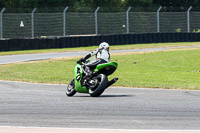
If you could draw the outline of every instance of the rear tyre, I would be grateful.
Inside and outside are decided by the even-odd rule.
[[[99,74],[98,76],[93,79],[97,81],[97,85],[95,87],[91,88],[89,88],[89,92],[90,96],[95,97],[97,97],[101,95],[104,91],[107,86],[108,82],[107,76],[103,74]]]
[[[75,83],[74,79],[72,80],[71,80],[67,87],[66,94],[67,96],[71,96],[75,95],[76,92],[75,87]]]

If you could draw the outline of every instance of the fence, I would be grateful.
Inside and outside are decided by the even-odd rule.
[[[197,8],[190,7],[186,9],[182,10],[172,10],[165,7],[161,7],[154,9],[150,11],[141,10],[137,10],[133,7],[118,11],[109,11],[105,12],[101,10],[103,8],[98,7],[92,11],[71,11],[69,6],[58,11],[48,9],[44,11],[38,8],[30,9],[15,10],[9,9],[4,8],[0,9],[0,38],[32,38],[44,36],[61,36],[77,35],[100,34],[114,34],[137,33],[159,33],[192,32],[200,32],[200,10],[192,10]]]

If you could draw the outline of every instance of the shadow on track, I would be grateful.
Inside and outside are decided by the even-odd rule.
[[[101,95],[102,96],[96,97],[96,98],[110,98],[110,97],[134,97],[134,95]],[[91,97],[89,95],[79,95],[79,96],[74,96],[74,97]],[[94,97],[95,98],[95,97]]]
[[[134,97],[134,95],[102,95],[99,97]]]

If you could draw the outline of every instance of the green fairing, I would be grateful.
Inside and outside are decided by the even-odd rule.
[[[80,79],[82,79],[82,69],[81,65],[77,64],[75,67],[74,72],[75,85],[75,89],[77,92],[84,93],[88,93],[88,89],[85,87],[81,85],[81,80],[77,81],[76,77],[79,76],[80,76]],[[79,73],[77,73],[77,72],[79,68]]]
[[[95,71],[99,71],[99,70],[108,66],[113,66],[117,68],[118,66],[119,65],[115,62],[111,62],[107,63],[101,64],[96,67]]]
[[[82,73],[83,73],[81,65],[77,64],[75,67],[74,72],[75,86],[75,88],[76,92],[83,93],[89,93],[88,89],[84,86],[81,85]],[[109,66],[114,66],[116,69],[118,66],[119,65],[115,62],[111,62],[107,63],[101,64],[96,67],[95,71],[97,71],[101,70],[101,69],[106,67]],[[77,80],[77,77],[80,76],[79,79],[81,80]]]

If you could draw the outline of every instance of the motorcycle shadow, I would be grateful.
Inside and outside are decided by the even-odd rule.
[[[134,95],[102,95],[99,97],[134,97]]]
[[[96,98],[104,98],[117,97],[134,97],[134,95],[116,95],[112,94],[114,95],[102,95],[98,97],[93,97]],[[74,97],[91,97],[89,96],[84,95],[81,95],[77,96]]]

